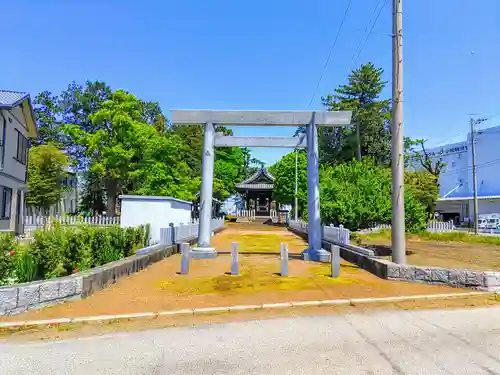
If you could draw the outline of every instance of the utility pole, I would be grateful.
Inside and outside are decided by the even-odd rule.
[[[393,100],[392,119],[392,142],[391,157],[392,179],[392,237],[391,235],[392,258],[393,262],[400,264],[405,264],[406,251],[405,246],[405,221],[404,198],[404,149],[403,126],[403,50],[402,45],[403,41],[402,26],[402,0],[392,0],[392,23],[393,29],[392,42],[392,57],[393,61],[392,70],[392,96]]]
[[[479,231],[478,224],[478,208],[477,185],[476,169],[475,154],[475,127],[476,123],[472,117],[470,119],[470,124],[472,157],[472,169],[473,185],[474,219],[474,233],[477,235]]]
[[[298,219],[298,195],[297,197],[298,191],[298,149],[295,149],[295,187],[294,206],[294,216],[296,222]]]
[[[474,216],[474,233],[477,235],[479,232],[478,221],[479,211],[478,202],[477,187],[476,164],[475,157],[476,159],[476,144],[475,139],[476,129],[476,125],[483,122],[487,120],[487,118],[482,118],[474,120],[471,116],[470,121],[471,143],[472,165],[473,189],[473,194]]]

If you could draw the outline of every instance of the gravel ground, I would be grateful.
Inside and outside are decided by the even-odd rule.
[[[38,344],[6,344],[0,346],[0,373],[5,374],[195,374],[444,374],[500,374],[500,307],[483,309],[418,311],[387,311],[369,314],[349,314],[337,316],[299,318],[245,322],[187,328],[165,329]]]

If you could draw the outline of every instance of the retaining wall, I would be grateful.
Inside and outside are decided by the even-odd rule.
[[[148,267],[152,264],[179,252],[180,244],[168,245],[158,244],[137,250],[135,255],[88,270],[65,277],[0,287],[0,315],[12,315],[72,300],[85,298],[98,291],[103,289],[121,279]],[[182,240],[191,244],[196,243],[196,238]],[[213,232],[217,233],[226,228],[222,227]]]
[[[461,288],[467,288],[495,292],[500,292],[500,272],[490,271],[481,271],[461,269],[450,269],[438,267],[426,267],[411,265],[400,265],[384,259],[380,259],[370,254],[371,250],[365,249],[357,246],[340,244],[329,241],[323,240],[323,245],[324,249],[329,250],[332,245],[336,245],[340,246],[340,254],[343,259],[360,267],[379,277],[384,279],[433,284],[438,284]],[[289,230],[307,240],[307,234],[295,229],[287,228]],[[362,248],[364,251],[357,251]]]

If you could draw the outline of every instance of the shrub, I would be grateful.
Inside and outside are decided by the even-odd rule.
[[[10,234],[1,234],[0,237],[0,282],[2,282],[9,278],[12,274],[14,266],[14,256],[17,250],[16,242],[14,236]]]
[[[337,225],[342,224],[350,230],[355,230],[368,227],[372,224],[379,223],[390,223],[392,215],[391,208],[391,172],[389,168],[378,166],[368,159],[364,159],[360,162],[354,161],[322,169],[320,178],[321,186],[321,212],[324,222]],[[409,188],[405,192],[405,205],[406,231],[412,233],[422,231],[425,227],[426,216],[425,208],[414,196],[413,192]]]
[[[52,229],[36,231],[34,235],[34,239],[26,248],[19,251],[13,236],[7,235],[0,235],[0,284],[10,277],[15,275],[20,282],[64,276],[115,261],[132,254],[139,248],[144,247],[149,241],[149,226],[143,226],[123,229],[118,226],[102,227],[96,227],[85,225],[65,228],[56,224]]]
[[[21,250],[17,252],[15,260],[15,274],[18,282],[29,282],[35,280],[37,276],[37,266],[35,260],[33,256],[30,252],[28,248]]]
[[[67,239],[65,235],[66,230],[59,228],[54,228],[56,229],[37,231],[34,235],[34,239],[30,246],[29,250],[35,260],[37,271],[37,278],[48,278],[62,276],[69,274],[67,271],[68,265],[65,269],[65,263],[67,263],[65,256],[67,252]]]

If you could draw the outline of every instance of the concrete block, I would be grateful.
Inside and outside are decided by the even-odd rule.
[[[40,284],[40,302],[44,302],[54,300],[58,298],[59,292],[59,282],[57,281],[48,281],[50,282],[45,282]]]
[[[415,275],[416,271],[415,267],[407,266],[401,266],[400,264],[400,277],[401,279],[410,281],[415,280]]]
[[[74,295],[76,292],[76,283],[74,279],[72,278],[68,278],[66,279],[61,279],[59,283],[59,285],[58,298],[62,298]]]
[[[38,304],[40,299],[40,284],[38,283],[34,285],[29,285],[19,287],[18,303],[17,306],[20,307],[25,307],[33,305]]]
[[[449,283],[449,270],[445,269],[431,269],[431,280],[435,282]]]
[[[17,307],[18,295],[18,288],[3,288],[1,289],[0,290],[0,313],[4,313],[6,311],[11,310]]]
[[[454,285],[455,286],[461,286],[466,285],[466,275],[465,270],[456,269],[452,269],[450,272],[449,277],[450,284]]]
[[[431,281],[432,279],[431,271],[430,269],[422,268],[415,268],[415,280],[424,281]]]
[[[82,294],[83,290],[83,277],[79,276],[81,277],[75,277],[75,294],[78,295]]]
[[[480,286],[484,284],[484,272],[476,271],[467,271],[465,272],[466,280],[466,285],[473,286]]]
[[[8,316],[13,315],[20,314],[28,311],[28,306],[22,306],[13,309],[7,310],[4,313],[4,315]]]
[[[393,263],[387,265],[387,278],[392,279],[397,279],[401,278],[401,266],[397,264]]]
[[[483,285],[487,288],[499,288],[500,286],[500,272],[497,272],[490,271],[486,272],[483,272],[484,279],[483,281]]]

